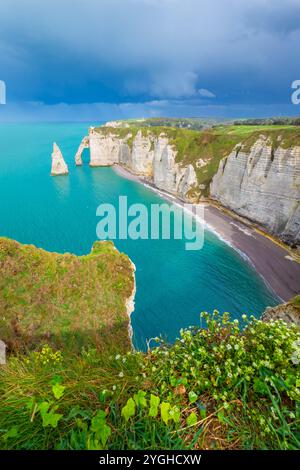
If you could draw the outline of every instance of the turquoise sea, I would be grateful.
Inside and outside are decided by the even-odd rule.
[[[82,137],[86,134],[89,123],[44,124],[0,124],[0,235],[10,237],[24,243],[30,243],[51,251],[62,252],[71,252],[79,255],[88,253],[96,237],[96,225],[99,220],[96,216],[96,209],[100,203],[111,203],[117,205],[119,195],[127,195],[129,203],[143,203],[148,207],[153,203],[164,202],[157,194],[135,182],[127,180],[117,175],[112,168],[88,168],[88,149],[84,154],[85,166],[76,168],[74,162],[74,156]],[[185,251],[185,240],[120,240],[115,242],[118,249],[127,253],[136,265],[137,291],[135,301],[135,310],[132,316],[135,346],[144,350],[147,339],[161,334],[171,340],[177,336],[180,328],[199,323],[199,313],[204,310],[209,311],[216,309],[231,312],[234,318],[239,318],[244,313],[259,316],[268,305],[276,305],[277,300],[254,270],[239,254],[209,231],[205,231],[205,245],[200,251]],[[66,177],[50,177],[52,142],[58,143],[69,166],[70,175]]]

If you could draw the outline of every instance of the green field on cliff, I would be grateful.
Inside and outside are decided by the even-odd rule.
[[[299,145],[300,139],[300,127],[293,125],[220,125],[200,130],[193,130],[186,128],[156,125],[153,125],[161,121],[152,120],[151,126],[141,125],[141,121],[126,121],[127,127],[123,126],[119,127],[110,127],[104,126],[95,129],[103,135],[113,134],[121,138],[125,139],[130,148],[134,139],[139,130],[143,136],[150,136],[157,137],[162,134],[167,136],[177,152],[176,161],[184,166],[192,164],[195,170],[199,184],[202,189],[202,194],[207,197],[209,193],[209,186],[213,176],[217,171],[221,159],[226,156],[233,150],[236,145],[240,144],[242,150],[249,151],[251,147],[260,136],[263,135],[269,138],[272,146],[275,149],[280,146],[288,148],[294,145]]]
[[[300,449],[300,333],[295,326],[289,326],[282,321],[265,322],[245,315],[241,324],[237,320],[231,321],[228,313],[211,312],[201,314],[199,325],[183,330],[179,339],[171,346],[158,338],[146,355],[132,349],[128,336],[128,319],[124,306],[133,289],[133,273],[129,258],[115,250],[111,243],[96,243],[90,255],[78,257],[70,254],[59,255],[2,238],[0,245],[0,263],[1,313],[0,336],[8,344],[8,361],[0,369],[0,449],[42,449],[100,450],[175,449]]]
[[[126,299],[130,297],[134,284],[133,270],[129,258],[116,250],[112,242],[95,242],[89,255],[78,257],[68,253],[64,254],[50,253],[30,245],[23,245],[15,241],[0,237],[0,313],[0,337],[8,346],[9,350],[22,350],[31,348],[46,342],[55,347],[77,351],[82,347],[97,343],[103,348],[112,343],[121,349],[128,346],[128,318],[125,305]]]

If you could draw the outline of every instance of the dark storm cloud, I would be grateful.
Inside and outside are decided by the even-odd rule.
[[[0,16],[0,79],[6,80],[8,97],[12,101],[41,101],[47,104],[61,103],[133,103],[157,100],[182,100],[187,107],[189,100],[219,105],[240,104],[288,104],[291,82],[300,77],[299,55],[300,31],[300,0],[209,0],[43,0],[2,0]]]

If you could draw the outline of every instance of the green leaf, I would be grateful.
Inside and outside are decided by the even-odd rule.
[[[56,428],[59,420],[63,417],[63,415],[55,412],[58,407],[59,406],[55,406],[49,411],[48,411],[50,407],[51,403],[47,402],[43,402],[39,404],[39,409],[42,419],[43,423],[43,427],[52,426],[50,427]]]
[[[175,405],[170,409],[169,416],[174,422],[174,423],[178,423],[180,420],[180,410],[178,406]]]
[[[138,393],[134,394],[134,400],[137,406],[144,407],[148,406],[147,405],[147,399],[145,398],[146,394],[146,392],[141,390],[139,390]]]
[[[52,385],[52,391],[56,399],[60,399],[63,396],[65,388],[66,388],[65,386],[58,384],[60,383],[54,383],[56,384]]]
[[[105,411],[99,409],[95,417],[92,418],[91,423],[91,430],[96,433],[99,431],[105,422],[106,420],[106,415]]]
[[[186,421],[188,426],[194,426],[197,422],[197,416],[195,412],[191,412]]]
[[[167,425],[170,418],[169,412],[170,408],[170,403],[166,402],[162,402],[160,406],[161,412],[161,417],[164,423]]]
[[[75,407],[71,408],[71,409],[66,419],[66,420],[70,420],[75,418],[79,416],[83,418],[88,419],[90,418],[90,412],[85,411],[87,410],[80,409],[80,408],[77,404]]]
[[[125,419],[127,421],[132,417],[135,415],[136,408],[134,400],[131,398],[130,397],[127,401],[127,403],[122,409],[121,415],[122,413],[122,415]]]
[[[156,417],[158,413],[158,407],[160,402],[160,398],[152,394],[150,396],[150,403],[149,416],[152,417]]]
[[[106,415],[105,411],[101,410],[99,410],[94,418],[92,419],[91,424],[91,431],[95,433],[96,436],[95,443],[99,438],[103,447],[105,446],[108,439],[111,434],[111,429],[106,423]]]
[[[111,428],[105,423],[101,429],[100,432],[97,433],[97,437],[99,437],[104,448],[105,444],[106,446],[107,441],[111,434]]]
[[[89,435],[87,438],[87,450],[103,450],[103,446],[100,443],[98,439],[95,439],[93,435]]]
[[[172,376],[170,379],[170,382],[171,386],[175,387],[177,383],[177,381],[176,377]]]
[[[191,391],[190,391],[188,395],[189,397],[189,402],[192,403],[196,402],[196,401],[198,397],[195,392]]]
[[[63,381],[63,377],[59,375],[55,375],[51,380],[50,383],[52,385],[56,385],[54,384],[61,383]]]
[[[18,426],[14,426],[8,430],[3,436],[3,438],[6,442],[7,439],[17,437],[18,433]]]

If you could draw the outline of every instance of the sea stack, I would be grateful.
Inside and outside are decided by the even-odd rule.
[[[89,137],[87,136],[85,136],[82,140],[76,153],[75,158],[75,162],[76,166],[81,166],[83,162],[82,161],[82,153],[85,148],[89,148]]]
[[[51,175],[53,176],[62,175],[66,175],[70,172],[68,172],[68,167],[64,160],[62,153],[55,141],[53,145],[52,160]]]

